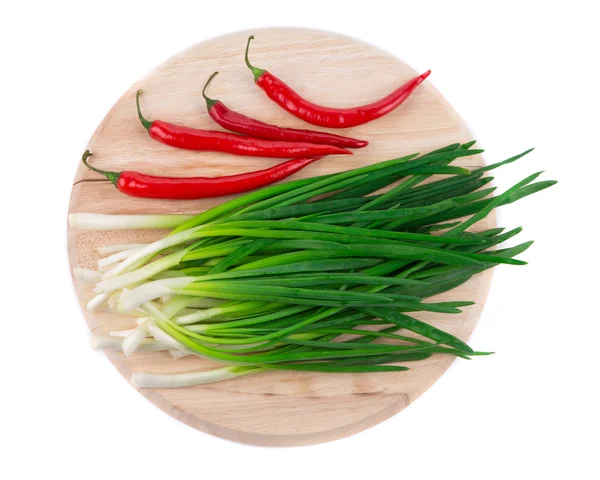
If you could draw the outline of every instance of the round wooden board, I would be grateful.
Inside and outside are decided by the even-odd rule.
[[[400,60],[372,46],[344,36],[321,31],[284,28],[235,33],[199,44],[168,60],[130,88],[111,109],[89,142],[93,163],[100,168],[119,171],[125,169],[175,176],[219,176],[266,168],[276,160],[177,150],[151,140],[137,118],[134,99],[137,88],[143,88],[142,107],[146,117],[200,128],[219,129],[208,116],[200,91],[208,76],[217,69],[222,73],[211,83],[210,96],[247,115],[283,126],[308,128],[274,104],[254,84],[242,58],[248,34],[256,34],[251,50],[252,64],[275,73],[308,98],[320,104],[342,107],[370,102],[381,97],[418,73]],[[303,372],[277,372],[251,376],[203,386],[174,389],[139,389],[143,395],[167,413],[193,427],[227,439],[250,444],[281,446],[314,444],[340,438],[368,428],[397,413],[426,391],[453,362],[450,356],[434,356],[426,361],[411,363],[409,372],[360,374],[327,374]],[[451,143],[471,140],[471,135],[458,114],[427,81],[399,109],[372,123],[337,133],[368,140],[370,145],[351,156],[331,156],[305,169],[294,178],[325,174],[365,165],[415,152],[425,152]],[[87,182],[73,186],[70,211],[121,214],[148,213],[196,213],[228,199],[224,198],[196,201],[162,201],[131,198],[120,193],[108,182]],[[443,300],[470,300],[478,302],[460,315],[421,314],[416,316],[467,340],[478,319],[489,289],[491,270],[439,298]],[[99,255],[95,248],[103,244],[150,241],[164,235],[165,231],[76,231],[68,229],[68,247],[71,266],[94,267]],[[121,353],[107,352],[108,357],[127,380],[134,371],[170,373],[214,368],[214,363],[198,358],[172,359],[168,353],[141,353],[125,359]],[[83,310],[91,330],[100,333],[133,326],[133,318]],[[93,296],[91,289],[74,280],[81,307]],[[74,179],[99,178],[81,165]],[[479,156],[454,163],[471,167],[483,165]],[[475,228],[482,229],[496,226],[493,214]]]

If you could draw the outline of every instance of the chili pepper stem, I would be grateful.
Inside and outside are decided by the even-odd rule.
[[[252,72],[254,76],[254,80],[257,81],[260,76],[264,73],[265,73],[265,70],[252,66],[250,62],[248,57],[249,51],[250,42],[255,38],[254,35],[250,35],[248,39],[245,54],[245,62],[248,67]]]
[[[122,172],[115,172],[102,170],[92,166],[87,162],[87,158],[93,155],[89,150],[86,150],[82,157],[82,161],[86,167],[95,172],[105,176],[116,186],[118,186],[117,183],[120,177]]]
[[[142,124],[146,129],[147,130],[149,130],[152,125],[153,122],[149,121],[142,115],[140,106],[139,97],[143,94],[143,90],[139,89],[136,94],[136,101],[137,111],[139,119]]]
[[[211,98],[206,95],[206,90],[208,86],[211,81],[219,72],[215,71],[208,79],[204,86],[203,90],[202,91],[202,95],[206,102],[207,108],[209,111],[212,107],[218,101]]]
[[[73,183],[73,187],[74,186],[80,183],[89,182],[106,182],[110,180],[106,179],[82,179],[75,182]]]

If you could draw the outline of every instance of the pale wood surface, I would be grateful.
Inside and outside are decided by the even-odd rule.
[[[208,76],[217,69],[221,72],[212,83],[209,94],[242,113],[284,126],[310,128],[269,101],[253,83],[251,74],[242,61],[246,37],[251,33],[257,35],[250,52],[253,65],[268,69],[315,102],[335,106],[350,106],[376,100],[418,73],[398,59],[371,46],[341,35],[305,29],[267,29],[228,35],[199,44],[172,57],[130,88],[115,104],[89,141],[93,164],[111,170],[131,169],[153,174],[180,176],[217,176],[264,168],[277,160],[177,150],[152,141],[136,117],[134,92],[143,87],[142,105],[145,116],[190,126],[219,129],[208,116],[200,91]],[[245,377],[210,385],[177,389],[140,389],[140,393],[174,417],[198,429],[239,442],[264,445],[302,445],[323,442],[356,433],[394,415],[418,397],[440,377],[453,360],[446,356],[435,356],[425,361],[412,363],[408,372],[369,374],[327,374],[303,372],[279,372]],[[425,152],[451,143],[471,140],[471,135],[460,117],[428,81],[424,83],[403,106],[384,118],[348,131],[334,131],[370,141],[369,147],[355,151],[355,155],[330,157],[309,167],[293,178],[326,174],[415,152]],[[122,213],[195,213],[222,202],[223,198],[198,201],[161,201],[131,198],[120,193],[109,183],[81,183],[73,188],[69,212]],[[478,303],[455,316],[434,314],[416,315],[467,340],[476,323],[488,293],[491,276],[490,270],[451,292],[440,296],[440,300],[472,300]],[[94,267],[98,256],[96,246],[109,243],[149,241],[165,233],[161,231],[78,232],[68,229],[68,244],[71,266]],[[114,365],[127,379],[133,371],[180,372],[213,368],[215,364],[195,357],[175,360],[163,352],[139,354],[126,359],[120,353],[107,353]],[[99,312],[84,314],[91,330],[100,332],[133,326],[132,318]],[[75,287],[82,306],[94,294],[76,280]],[[456,165],[476,166],[484,163],[480,157],[469,157]],[[99,177],[81,166],[74,179]],[[478,229],[493,228],[496,219],[492,214]]]

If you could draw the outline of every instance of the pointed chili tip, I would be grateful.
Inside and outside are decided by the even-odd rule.
[[[425,80],[431,73],[431,69],[428,70],[421,75],[422,80]]]
[[[136,93],[136,105],[137,109],[138,117],[143,126],[148,130],[149,130],[153,123],[144,118],[141,112],[140,104],[139,99],[142,94],[143,94],[143,90],[142,89],[138,89]]]

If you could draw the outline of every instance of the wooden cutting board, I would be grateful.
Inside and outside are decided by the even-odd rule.
[[[276,160],[177,150],[151,140],[136,117],[135,92],[143,87],[142,107],[145,117],[201,128],[219,129],[208,116],[200,91],[212,71],[221,71],[211,84],[208,95],[247,115],[282,126],[311,128],[272,103],[256,85],[242,58],[248,35],[255,34],[250,55],[253,65],[272,71],[303,95],[320,104],[343,107],[370,102],[384,96],[418,73],[400,60],[372,46],[341,35],[313,30],[284,28],[240,32],[207,41],[177,54],[134,84],[113,106],[90,140],[91,160],[98,168],[120,171],[128,168],[151,174],[178,176],[220,176],[261,169],[273,165]],[[425,392],[453,362],[452,356],[434,356],[426,361],[411,363],[408,372],[357,374],[331,374],[300,372],[278,372],[256,375],[204,386],[175,389],[139,389],[141,394],[172,416],[200,430],[239,442],[261,445],[305,445],[333,440],[365,429],[397,413]],[[337,133],[368,140],[370,145],[351,156],[331,156],[305,169],[294,178],[326,174],[473,139],[463,121],[430,82],[426,80],[403,106],[380,120]],[[73,187],[69,211],[120,214],[151,213],[195,213],[228,200],[224,198],[196,201],[167,201],[130,198],[120,193],[108,182],[87,182]],[[490,270],[435,300],[470,300],[478,302],[460,315],[422,314],[417,316],[466,340],[474,328],[486,298],[491,278]],[[95,248],[103,244],[150,241],[164,235],[164,231],[114,231],[91,232],[67,230],[70,265],[94,268],[99,256]],[[121,353],[107,352],[109,359],[127,380],[134,371],[174,373],[214,368],[214,363],[198,358],[172,359],[168,353],[142,353],[126,359]],[[83,310],[90,329],[98,334],[134,326],[132,317]],[[93,295],[90,288],[73,281],[82,307]],[[484,164],[480,157],[470,157],[454,163],[472,167]],[[100,177],[80,166],[74,180]],[[496,225],[493,214],[475,229],[491,228]]]

